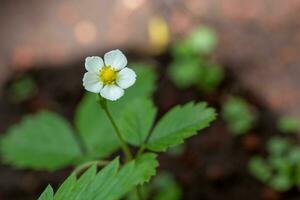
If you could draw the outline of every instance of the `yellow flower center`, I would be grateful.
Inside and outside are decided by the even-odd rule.
[[[100,70],[100,74],[99,77],[101,81],[105,84],[111,85],[109,84],[115,84],[117,77],[117,71],[116,71],[112,68],[110,67],[112,66],[105,66]]]

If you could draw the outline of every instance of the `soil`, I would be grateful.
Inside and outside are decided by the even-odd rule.
[[[225,122],[219,117],[211,126],[195,136],[187,140],[183,154],[179,156],[172,156],[166,153],[159,156],[160,164],[159,170],[168,170],[172,172],[183,189],[183,200],[229,200],[242,199],[246,200],[261,199],[266,200],[289,199],[300,199],[300,194],[296,189],[285,193],[277,193],[259,182],[249,174],[247,164],[252,155],[265,152],[264,147],[267,139],[272,135],[279,134],[274,128],[276,116],[263,105],[259,99],[241,87],[230,71],[227,72],[226,79],[218,90],[210,94],[204,93],[195,88],[191,88],[184,90],[177,89],[168,79],[165,72],[165,68],[170,60],[168,54],[154,59],[145,59],[160,64],[156,69],[159,75],[158,86],[154,97],[156,104],[159,108],[159,115],[163,114],[173,106],[193,100],[200,101],[206,101],[219,111],[221,104],[228,95],[241,95],[256,107],[259,118],[257,126],[253,131],[241,136],[235,136],[227,131]],[[84,70],[80,61],[56,69],[51,66],[45,69],[33,70],[26,73],[36,81],[39,88],[35,96],[24,102],[17,104],[10,101],[8,86],[4,91],[3,96],[0,100],[0,133],[4,133],[7,128],[14,123],[19,121],[23,115],[45,109],[55,111],[66,117],[72,123],[75,109],[84,92],[81,83]],[[11,167],[2,165],[0,169],[0,200],[27,200],[36,199],[48,183],[56,187],[62,182],[72,169],[70,168],[51,173],[47,172],[37,172],[26,170],[18,170]],[[17,73],[10,82],[14,80],[18,75]],[[140,59],[140,57],[132,56],[130,57]]]

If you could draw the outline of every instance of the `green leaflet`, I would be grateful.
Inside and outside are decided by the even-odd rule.
[[[51,112],[44,111],[38,114],[26,116],[20,123],[11,127],[1,140],[1,151],[4,162],[15,166],[19,168],[27,168],[49,170],[54,170],[72,164],[75,160],[81,156],[80,148],[68,123],[60,116]]]
[[[142,145],[145,141],[146,138],[149,133],[151,128],[153,125],[157,110],[153,103],[150,99],[144,98],[140,98],[135,100],[124,108],[120,117],[119,124],[118,124],[126,141],[133,145],[138,146]]]
[[[200,130],[206,127],[215,119],[216,115],[214,109],[206,107],[206,103],[199,103],[195,104],[192,102],[181,106],[177,106],[167,113],[158,123],[155,127],[151,136],[147,144],[147,148],[154,151],[165,151],[169,147],[182,143],[184,139],[196,134],[198,130]]]
[[[83,99],[78,108],[76,112],[75,121],[76,126],[82,139],[87,148],[88,153],[91,157],[102,158],[110,154],[119,148],[119,144],[112,127],[105,114],[102,110],[100,106],[95,101],[96,95],[92,94],[87,94]],[[127,105],[132,103],[136,99],[143,97],[147,97],[151,96],[155,88],[155,83],[156,77],[154,72],[152,68],[148,67],[137,67],[135,70],[137,74],[137,80],[135,84],[131,87],[125,91],[125,95],[119,100],[115,102],[108,102],[108,106],[117,124],[119,124],[119,120],[121,112]]]
[[[151,153],[141,155],[139,158],[128,163],[121,167],[118,159],[113,160],[110,164],[103,168],[100,172],[96,173],[96,168],[97,167],[93,166],[89,169],[77,180],[74,174],[68,177],[66,181],[61,185],[54,197],[51,194],[51,188],[47,187],[38,200],[77,200],[81,199],[90,200],[116,200],[121,198],[134,188],[135,186],[148,182],[151,177],[156,174],[156,168],[158,165],[155,154]]]

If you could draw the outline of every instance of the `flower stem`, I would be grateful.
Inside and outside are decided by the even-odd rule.
[[[126,161],[129,161],[133,159],[132,153],[131,153],[127,144],[123,138],[119,130],[119,129],[116,124],[107,106],[107,104],[106,100],[100,100],[99,102],[101,106],[105,112],[113,127],[118,138],[122,149],[125,155],[126,159]]]
[[[120,142],[121,146],[122,149],[124,153],[126,158],[126,162],[131,161],[133,158],[133,156],[127,144],[123,138],[120,131],[113,118],[109,110],[107,105],[107,101],[104,99],[100,98],[98,98],[98,102],[101,106],[103,110],[104,110],[110,121],[113,127]],[[139,200],[144,200],[143,196],[139,186],[137,186],[136,189],[136,193]]]

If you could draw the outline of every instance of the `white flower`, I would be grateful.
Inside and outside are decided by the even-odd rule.
[[[134,84],[136,80],[136,76],[135,72],[131,69],[126,67],[127,63],[127,60],[124,54],[119,50],[113,50],[109,52],[104,55],[104,63],[101,57],[95,56],[85,58],[85,67],[87,71],[84,75],[83,80],[83,85],[86,90],[95,93],[99,93],[102,97],[113,101],[118,99],[124,95],[124,89],[128,88]]]

